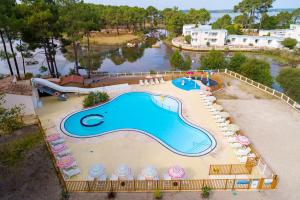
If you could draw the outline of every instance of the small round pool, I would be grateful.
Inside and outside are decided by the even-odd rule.
[[[103,119],[103,115],[97,114],[91,114],[87,115],[81,118],[80,122],[81,124],[82,125],[86,127],[92,127],[97,126],[103,123],[104,122]]]
[[[194,80],[186,78],[177,78],[179,79],[175,79],[172,81],[173,85],[179,88],[187,91],[194,90],[199,90],[200,88],[200,87]]]

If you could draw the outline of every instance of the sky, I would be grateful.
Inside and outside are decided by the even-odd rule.
[[[241,1],[242,0],[83,0],[86,2],[99,4],[112,5],[124,5],[133,6],[146,7],[150,5],[151,5],[159,9],[162,9],[168,7],[172,8],[172,7],[176,6],[183,10],[185,9],[194,8],[198,9],[201,8],[205,8],[209,10],[211,10],[232,9],[234,5]],[[276,0],[274,4],[273,5],[274,8],[296,8],[300,7],[300,0]]]

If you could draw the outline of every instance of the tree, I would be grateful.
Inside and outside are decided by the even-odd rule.
[[[179,9],[175,7],[174,9],[170,9],[168,8],[163,10],[162,12],[163,18],[165,25],[166,29],[172,34],[173,33],[176,35],[178,35],[182,33],[182,27],[185,23],[186,22],[186,18],[185,14],[181,11],[177,10]]]
[[[285,68],[281,69],[279,74],[276,79],[276,80],[284,90],[285,93],[290,97],[299,103],[300,101],[300,69],[298,68]]]
[[[17,22],[17,19],[14,17],[15,13],[16,1],[14,0],[3,0],[0,5],[0,35],[3,45],[5,58],[6,58],[10,71],[10,75],[15,75],[14,74],[10,60],[11,56],[13,58],[15,65],[18,78],[20,78],[20,76],[18,66],[16,59],[16,55],[13,48],[12,43],[12,30],[15,30]],[[6,43],[6,38],[9,43],[10,49],[11,49],[11,53],[10,54],[7,50]]]
[[[184,38],[187,43],[190,44],[191,44],[191,38],[192,40],[191,35],[186,35]]]
[[[146,8],[146,10],[148,17],[150,20],[151,29],[153,29],[154,25],[154,23],[156,20],[158,14],[158,10],[154,7],[152,6],[150,6]]]
[[[201,9],[197,10],[192,8],[192,9],[189,10],[187,14],[187,23],[200,24],[198,23],[202,24],[206,24],[210,20],[211,16],[210,17],[210,12],[205,9]]]
[[[282,43],[283,46],[289,48],[290,49],[294,49],[297,44],[298,43],[296,39],[291,38],[287,38],[283,40]]]
[[[19,5],[19,9],[23,19],[22,27],[20,28],[20,32],[22,36],[22,40],[30,45],[42,48],[44,52],[50,74],[54,77],[58,77],[59,75],[55,57],[57,49],[57,44],[54,43],[54,39],[58,38],[61,32],[61,28],[60,24],[58,20],[59,15],[58,6],[54,0],[40,0],[38,1],[22,1],[22,4]]]
[[[4,100],[5,95],[4,94],[0,94],[0,136],[2,135],[9,134],[14,130],[15,130],[23,126],[23,123],[21,118],[21,114],[23,110],[23,106],[21,105],[15,106],[9,109],[5,108],[4,108],[3,104],[5,103],[5,98]]]
[[[231,23],[231,19],[230,15],[227,14],[223,16],[213,23],[212,26],[213,29],[223,29],[228,26],[231,25],[232,21]]]
[[[295,25],[300,19],[300,8],[295,9],[292,13],[292,20]]]
[[[82,34],[84,23],[82,16],[82,15],[78,14],[86,11],[83,9],[82,2],[81,3],[77,3],[77,1],[71,0],[66,0],[62,2],[61,1],[60,10],[59,23],[60,23],[64,26],[63,30],[66,34],[68,40],[70,40],[72,44],[74,57],[75,61],[75,67],[76,74],[79,74],[78,69],[79,68],[78,63],[78,41],[82,38]]]
[[[182,56],[178,50],[175,50],[173,54],[171,55],[170,59],[170,63],[173,68],[178,69],[182,68],[182,67],[184,64],[184,60]]]
[[[228,32],[228,34],[242,35],[243,34],[242,30],[242,26],[239,24],[232,24],[225,27],[225,28]]]
[[[240,70],[242,64],[244,64],[246,62],[247,58],[244,54],[240,53],[235,53],[231,59],[230,60],[228,65],[228,69],[238,73],[242,70]]]
[[[216,50],[211,50],[209,53],[200,57],[200,61],[201,65],[200,69],[225,69],[227,67],[227,63],[224,57],[224,56],[223,52]]]
[[[233,21],[234,24],[238,24],[242,26],[244,28],[246,27],[247,23],[249,20],[248,15],[246,14],[243,14],[236,16]]]
[[[192,69],[191,68],[192,62],[190,56],[186,56],[186,58],[183,57],[178,50],[175,50],[173,54],[172,54],[170,58],[170,62],[171,66],[175,69],[184,70],[184,71]]]
[[[284,29],[290,28],[289,27],[292,22],[292,14],[288,12],[284,11],[286,12],[281,12],[276,15],[277,24],[277,28]]]
[[[244,15],[247,15],[247,21],[245,24],[246,28],[250,28],[257,17],[256,15],[259,14],[261,15],[268,12],[269,9],[272,8],[272,3],[273,5],[274,0],[243,0],[233,7],[235,12],[240,12]]]
[[[277,27],[278,22],[276,16],[270,16],[266,13],[265,13],[260,17],[262,18],[261,21],[261,28],[264,29],[269,30],[276,29]]]
[[[272,85],[273,81],[272,77],[270,73],[270,64],[262,60],[254,59],[247,59],[245,63],[241,65],[240,72],[243,75],[253,80],[265,85],[270,86]]]

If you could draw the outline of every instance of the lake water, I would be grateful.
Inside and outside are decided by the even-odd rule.
[[[173,48],[161,43],[159,48],[151,48],[151,45],[146,45],[142,44],[138,46],[133,48],[124,47],[107,47],[99,46],[94,48],[94,50],[97,54],[96,60],[97,59],[101,60],[98,71],[105,72],[149,72],[150,70],[159,71],[165,71],[172,70],[169,61],[169,57],[174,50]],[[70,69],[74,68],[74,62],[70,61],[59,51],[57,54],[56,59],[59,72],[63,75],[69,74]],[[255,57],[263,59],[270,63],[272,76],[275,77],[278,75],[281,65],[273,59],[271,57],[254,54],[245,54],[249,57]],[[26,66],[26,71],[35,74],[40,74],[39,67],[42,65],[46,66],[45,58],[43,54],[38,54],[35,58],[39,63],[35,65]],[[182,56],[190,56],[192,60],[192,69],[197,69],[200,65],[199,61],[201,56],[206,53],[200,52],[196,52],[182,51]],[[8,74],[9,72],[7,64],[5,60],[0,61],[0,73],[4,74]],[[17,59],[20,67],[20,72],[22,67],[22,61],[19,55]],[[273,87],[279,90],[281,89],[276,83]],[[86,74],[85,70],[80,70],[80,74]],[[12,64],[14,66],[13,61]]]

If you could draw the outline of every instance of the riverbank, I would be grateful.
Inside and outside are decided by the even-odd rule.
[[[117,45],[121,45],[138,40],[142,39],[142,37],[134,34],[129,33],[119,34],[121,35],[113,34],[108,34],[97,32],[91,34],[90,43],[93,45],[113,45],[113,46]],[[87,44],[87,39],[85,36],[82,40],[83,45],[84,44]]]

